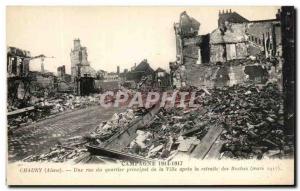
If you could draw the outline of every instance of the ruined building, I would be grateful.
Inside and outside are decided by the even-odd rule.
[[[7,95],[8,103],[9,105],[16,104],[18,99],[19,100],[25,100],[28,96],[28,90],[30,87],[29,66],[31,55],[29,51],[28,51],[13,47],[8,47],[7,52]]]
[[[209,49],[208,45],[209,39],[209,35],[198,35],[198,32],[200,27],[200,23],[193,18],[189,16],[188,16],[186,12],[182,12],[180,16],[180,22],[174,24],[174,28],[176,37],[176,48],[177,58],[180,62],[181,63],[196,64],[200,64],[204,62],[208,62],[209,60]]]
[[[29,70],[29,65],[31,57],[31,55],[29,51],[22,50],[18,48],[12,47],[8,47],[7,54],[7,73],[8,77],[23,77],[28,76]]]
[[[71,75],[66,73],[65,65],[64,65],[57,67],[57,91],[60,92],[72,92],[74,88],[73,85],[75,84],[71,83],[72,82]]]
[[[81,47],[80,39],[74,39],[74,46],[70,53],[71,61],[71,74],[73,81],[75,78],[76,77],[84,77],[82,76],[95,77],[96,75],[96,74],[95,70],[91,67],[89,61],[88,63],[88,59],[87,48],[82,46]]]
[[[155,69],[154,80],[154,86],[162,89],[168,89],[166,88],[170,87],[170,77],[169,73],[165,70],[159,67],[156,71]]]
[[[132,70],[126,73],[126,80],[132,81],[131,80],[136,82],[136,83],[140,82],[143,78],[147,77],[148,78],[152,78],[154,73],[154,71],[151,67],[147,60],[148,59],[143,59],[137,66],[136,63]]]
[[[74,39],[74,46],[70,53],[71,61],[71,74],[72,80],[75,84],[74,88],[75,86],[74,92],[78,95],[87,95],[94,92],[95,87],[94,82],[94,81],[96,77],[96,71],[91,67],[89,62],[88,59],[87,48],[82,46],[81,47],[80,39]]]
[[[185,86],[187,78],[186,72],[189,72],[192,68],[193,65],[197,65],[209,62],[209,34],[205,35],[197,35],[200,27],[200,23],[193,18],[189,16],[186,12],[180,13],[179,23],[175,23],[174,27],[176,39],[176,56],[177,60],[170,63],[171,75],[173,76],[172,81],[174,86],[178,87]]]
[[[232,62],[245,63],[244,60],[266,59],[270,59],[281,56],[282,52],[280,22],[280,10],[275,19],[254,21],[250,21],[237,13],[229,10],[219,12],[218,27],[209,34],[203,35],[198,35],[200,28],[200,23],[190,16],[185,12],[180,14],[179,22],[174,24],[176,40],[176,62],[170,62],[170,67],[173,86],[177,88],[189,85],[194,86],[204,86],[232,85],[244,82],[250,79],[259,82],[266,80],[264,76],[267,72],[259,66],[257,71],[253,71],[253,67],[243,65],[233,66]],[[257,74],[261,76],[252,76]]]
[[[59,66],[57,69],[58,78],[59,78],[63,79],[66,73],[65,70],[65,65],[61,65],[63,66]]]
[[[264,20],[253,21],[249,21],[241,16],[235,12],[227,12],[219,14],[219,27],[212,32],[210,36],[210,62],[214,63],[219,62],[225,62],[231,60],[240,59],[244,59],[250,56],[259,56],[263,53],[265,58],[271,57],[276,55],[279,56],[281,55],[281,38],[280,19],[277,13],[276,19]]]

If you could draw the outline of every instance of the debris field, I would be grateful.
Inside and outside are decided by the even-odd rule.
[[[147,125],[142,126],[137,129],[135,135],[130,142],[121,149],[120,152],[138,156],[148,159],[171,160],[178,156],[176,155],[197,156],[197,148],[207,135],[209,130],[213,131],[217,125],[221,129],[212,144],[218,144],[216,159],[252,159],[275,158],[282,158],[291,156],[294,152],[292,138],[285,134],[283,114],[283,98],[281,93],[275,84],[270,83],[264,86],[260,85],[236,85],[231,87],[227,87],[208,89],[197,89],[197,96],[195,102],[199,105],[195,108],[161,107]],[[150,110],[143,108],[136,109],[128,108],[126,111],[114,114],[110,120],[101,122],[93,131],[82,137],[77,137],[78,141],[76,146],[63,146],[68,144],[68,140],[50,149],[48,153],[31,157],[24,159],[27,161],[41,161],[64,162],[87,154],[86,145],[101,145],[120,133],[133,122]]]

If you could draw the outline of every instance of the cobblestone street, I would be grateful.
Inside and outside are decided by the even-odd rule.
[[[93,106],[90,107],[74,111],[67,112],[51,118],[49,118],[15,130],[13,133],[8,135],[8,157],[9,161],[15,161],[20,160],[30,155],[40,153],[48,149],[59,141],[65,139],[76,136],[80,136],[84,135],[88,132],[95,128],[101,121],[110,119],[113,114],[120,111],[122,108],[104,108],[100,106]]]

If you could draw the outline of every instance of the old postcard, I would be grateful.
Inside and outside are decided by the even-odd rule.
[[[7,82],[7,185],[220,185],[295,185],[295,165],[295,65],[296,27],[295,8],[283,6],[213,7],[190,6],[162,7],[46,6],[8,6],[6,10]]]

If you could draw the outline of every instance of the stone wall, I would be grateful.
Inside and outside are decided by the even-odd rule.
[[[275,20],[271,20],[269,21],[253,22],[249,22],[246,29],[245,33],[247,34],[249,43],[249,54],[252,55],[256,55],[261,52],[265,50],[265,56],[269,58],[272,54],[273,55],[281,56],[281,37],[280,22]]]
[[[279,72],[275,71],[274,67],[268,68],[262,65],[254,64],[247,65],[235,65],[231,66],[225,65],[221,66],[211,65],[210,66],[204,65],[195,65],[194,67],[187,71],[187,85],[198,87],[204,86],[208,88],[228,86],[232,86],[238,84],[244,84],[251,83],[260,84],[264,84],[276,77],[277,78]]]
[[[273,59],[274,56],[281,57],[281,38],[280,23],[277,19],[258,21],[245,21],[241,23],[231,15],[229,11],[228,17],[224,20],[229,21],[232,19],[237,22],[225,22],[210,34],[206,35],[198,35],[198,28],[187,35],[182,33],[183,28],[188,28],[193,25],[190,17],[184,12],[180,18],[180,22],[174,25],[176,40],[177,60],[170,63],[170,66],[173,86],[178,88],[190,85],[199,87],[204,85],[208,87],[219,86],[230,86],[235,84],[253,82],[257,84],[261,83],[265,83],[272,78],[270,75],[270,70],[265,67],[272,67],[269,62],[267,65],[262,59],[269,58]]]
[[[267,20],[263,21],[256,21],[244,23],[230,23],[225,26],[225,28],[218,28],[211,33],[210,38],[210,61],[214,63],[219,62],[225,62],[229,60],[239,59],[243,59],[249,56],[258,56],[263,53],[266,58],[274,56],[281,56],[282,52],[280,24],[279,21],[273,20]]]

